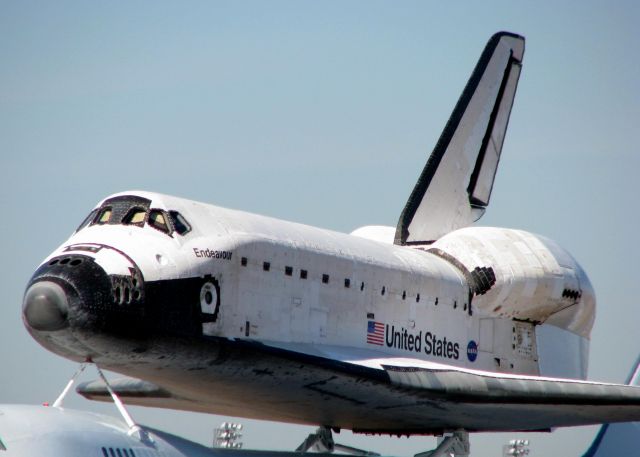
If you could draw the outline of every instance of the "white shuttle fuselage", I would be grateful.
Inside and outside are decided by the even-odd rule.
[[[164,232],[150,225],[95,223],[80,230],[44,261],[78,254],[91,257],[110,276],[130,276],[130,270],[139,271],[146,286],[156,283],[180,293],[184,279],[194,291],[192,303],[181,303],[182,308],[195,307],[201,314],[203,336],[257,340],[267,345],[311,352],[327,348],[357,348],[372,355],[408,356],[437,364],[448,364],[482,371],[585,378],[588,337],[594,317],[594,301],[589,280],[571,256],[549,240],[522,231],[481,227],[460,229],[427,246],[397,246],[392,243],[367,239],[367,227],[349,235],[158,194],[143,192],[128,192],[107,198],[98,208],[107,209],[112,201],[126,201],[131,196],[149,200],[149,207],[180,213],[192,229],[183,235]],[[571,366],[541,365],[546,347],[537,344],[547,330],[564,343],[550,348],[553,352],[568,351],[566,357],[575,360]],[[135,293],[144,287],[114,282],[111,292],[124,309],[136,302]],[[486,279],[485,290],[475,292],[472,282]],[[544,330],[544,323],[551,319],[554,329]]]
[[[589,337],[595,315],[595,297],[588,278],[572,256],[548,239],[519,230],[471,226],[487,208],[521,68],[525,39],[503,31],[490,39],[395,227],[363,227],[349,235],[155,193],[132,191],[113,195],[99,203],[75,233],[39,266],[27,287],[23,307],[24,324],[36,340],[49,349],[74,361],[88,361],[141,380],[116,383],[115,389],[129,403],[326,426],[370,433],[419,434],[461,430],[547,430],[554,427],[640,419],[640,392],[632,387],[586,382]],[[105,387],[92,383],[78,388],[87,398],[107,399]]]

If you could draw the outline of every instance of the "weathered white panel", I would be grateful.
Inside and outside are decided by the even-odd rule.
[[[540,325],[536,327],[536,335],[540,372],[540,376],[550,377],[580,379],[587,379],[589,340],[567,330],[551,325]]]
[[[479,350],[485,352],[494,352],[494,319],[490,318],[484,318],[480,319],[479,326]]]
[[[561,321],[558,314],[555,324],[588,338],[592,327],[595,313],[595,297],[589,280],[576,261],[565,251],[548,239],[519,230],[485,227],[469,227],[447,234],[432,245],[432,249],[437,249],[453,257],[471,272],[478,268],[491,268],[495,276],[495,283],[485,292],[474,297],[473,302],[475,308],[484,316],[506,317],[537,322],[543,322],[565,309]]]
[[[387,244],[393,244],[396,228],[388,226],[365,226],[354,230],[349,234],[351,235]]]
[[[308,330],[312,342],[320,342],[327,337],[327,324],[328,312],[325,310],[315,308],[311,308],[309,316],[309,326]]]

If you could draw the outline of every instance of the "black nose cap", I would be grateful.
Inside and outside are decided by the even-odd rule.
[[[55,282],[43,280],[45,281],[39,281],[31,285],[26,292],[23,303],[23,320],[32,328],[39,331],[54,331],[64,329],[68,324],[67,320],[68,308],[68,298],[63,288]]]

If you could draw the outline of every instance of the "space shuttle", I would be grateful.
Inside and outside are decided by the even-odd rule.
[[[526,231],[474,225],[488,207],[523,61],[524,37],[502,31],[490,38],[394,227],[368,226],[346,234],[152,192],[128,191],[112,195],[99,202],[68,240],[43,260],[27,285],[22,306],[23,321],[30,334],[46,349],[75,362],[87,362],[130,377],[112,386],[125,403],[320,426],[372,434],[410,435],[492,431],[544,431],[560,427],[640,420],[640,388],[586,380],[589,342],[595,315],[595,295],[587,275],[571,255],[552,240]],[[105,386],[98,382],[81,385],[80,393],[97,401],[109,398]]]

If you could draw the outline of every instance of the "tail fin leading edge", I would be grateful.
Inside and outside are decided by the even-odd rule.
[[[489,201],[520,73],[524,49],[524,37],[507,32],[501,32],[494,35],[487,44],[430,157],[417,182],[401,215],[396,230],[395,245],[426,244],[453,230],[467,226],[481,217]]]

